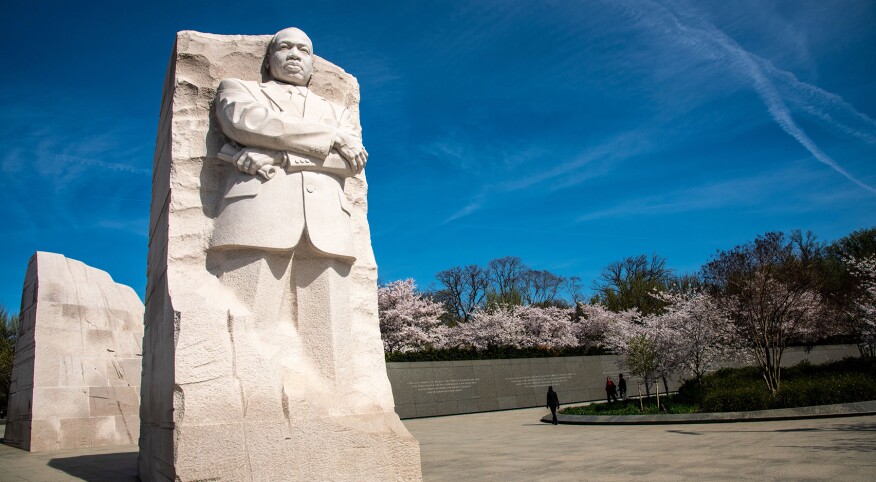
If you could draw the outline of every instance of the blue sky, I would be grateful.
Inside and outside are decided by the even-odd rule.
[[[289,2],[14,2],[4,7],[0,109],[0,303],[17,311],[27,259],[36,250],[57,252],[102,269],[143,295],[152,161],[162,84],[176,31],[189,29],[222,34],[270,34],[286,26],[299,26],[313,38],[316,52],[359,78],[364,142],[369,152],[370,223],[382,281],[413,277],[426,288],[439,270],[508,255],[520,256],[532,267],[580,277],[587,286],[606,263],[639,253],[663,255],[678,272],[694,271],[719,249],[727,249],[769,230],[810,229],[827,242],[876,222],[876,3],[864,1],[768,1],[702,2],[623,0],[575,2],[453,1],[417,2]]]

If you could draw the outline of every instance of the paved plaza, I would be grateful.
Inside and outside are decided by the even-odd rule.
[[[765,422],[644,426],[601,426],[551,425],[538,422],[546,409],[520,410],[409,420],[404,423],[421,444],[424,478],[428,481],[461,480],[548,480],[559,481],[582,480],[835,480],[858,481],[876,480],[876,416]],[[43,453],[29,453],[3,445],[0,449],[0,481],[136,481],[136,447],[116,447]]]
[[[643,426],[639,425],[551,425],[538,422],[546,409],[527,409],[406,421],[406,425],[421,444],[424,478],[429,481],[456,480],[544,480],[559,481],[582,480],[606,481],[617,480],[840,480],[857,481],[876,480],[876,416],[769,422]]]

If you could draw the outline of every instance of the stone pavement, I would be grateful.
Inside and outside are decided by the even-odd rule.
[[[544,409],[519,410],[408,420],[404,423],[421,444],[424,477],[426,481],[465,480],[527,481],[532,480],[564,481],[587,480],[603,481],[622,480],[664,481],[673,480],[820,480],[854,481],[876,480],[876,416],[744,423],[641,426],[611,426],[549,425],[538,421],[548,411]],[[135,480],[136,447],[126,446],[32,454],[0,444],[0,481],[59,481],[63,480],[118,481]]]
[[[876,415],[876,400],[851,403],[790,408],[739,412],[677,414],[643,415],[601,415],[597,416],[585,415],[568,415],[559,413],[557,418],[560,424],[602,425],[634,424],[638,425],[659,424],[666,425],[675,424],[731,423],[738,422],[769,421],[820,418]],[[545,423],[551,423],[552,419],[550,412],[540,419]]]
[[[67,481],[134,482],[138,481],[136,469],[138,446],[124,446],[61,450],[61,451],[31,453],[5,445],[0,444],[0,482],[12,481],[17,482],[24,481],[41,482]]]
[[[619,480],[839,480],[860,481],[876,479],[876,416],[785,421],[694,425],[612,426],[551,425],[539,422],[547,409],[526,409],[404,421],[410,432],[420,441],[424,476],[427,481],[460,480],[484,480],[509,481],[544,480],[561,481],[584,480],[604,481]]]

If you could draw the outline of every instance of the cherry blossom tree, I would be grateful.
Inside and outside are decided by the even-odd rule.
[[[572,333],[576,338],[579,345],[591,348],[604,348],[615,350],[622,340],[615,339],[617,335],[617,325],[627,326],[633,324],[641,323],[641,315],[637,310],[631,309],[618,312],[613,312],[600,303],[587,304],[579,303],[575,309],[580,319],[572,324]]]
[[[587,308],[589,321],[580,325],[579,333],[587,333],[582,338],[592,337],[594,333],[603,332],[603,345],[621,356],[621,363],[629,372],[643,380],[648,396],[654,381],[661,377],[665,386],[669,376],[678,371],[700,379],[706,371],[716,368],[732,351],[733,345],[728,342],[728,320],[713,298],[706,294],[691,290],[683,293],[672,293],[660,292],[651,294],[664,308],[661,312],[643,316],[633,309],[616,314],[599,305],[591,305]]]
[[[785,349],[791,342],[801,342],[827,333],[820,324],[825,306],[817,290],[819,286],[817,264],[820,258],[820,246],[811,234],[795,231],[789,236],[776,232],[758,236],[754,241],[717,254],[704,268],[705,279],[726,315],[732,322],[732,334],[742,350],[759,363],[767,388],[774,394],[779,391],[781,380],[781,361]]]
[[[665,348],[672,351],[671,357],[673,366],[700,382],[706,372],[717,368],[724,360],[735,355],[735,340],[732,336],[731,324],[714,298],[707,294],[696,290],[690,290],[680,293],[660,293],[655,295],[666,304],[664,312],[658,316],[663,320],[663,329],[669,336]]]
[[[572,331],[571,314],[569,310],[553,306],[542,307],[525,305],[516,307],[516,317],[520,325],[525,346],[558,349],[577,346],[578,342]]]
[[[652,385],[657,379],[658,373],[660,373],[660,364],[659,349],[655,340],[643,333],[640,333],[631,337],[625,344],[623,352],[623,356],[620,365],[633,375],[639,377],[642,381],[646,390],[646,398],[650,398],[650,389]]]
[[[668,343],[673,339],[662,319],[656,316],[642,316],[637,309],[630,309],[615,313],[597,302],[592,304],[579,304],[576,311],[581,314],[581,320],[573,324],[573,331],[580,345],[595,347],[602,347],[620,355],[620,365],[633,375],[642,379],[648,396],[653,383],[658,377],[666,375],[673,369],[670,357],[676,352],[667,348]]]
[[[859,347],[863,355],[871,357],[876,356],[876,256],[867,258],[848,258],[847,263],[852,274],[860,281],[861,293],[851,309],[852,313],[854,335],[858,338]]]
[[[442,305],[424,297],[418,293],[413,278],[390,283],[378,289],[378,306],[380,326],[385,352],[406,352],[420,350],[430,346],[438,346],[443,344],[447,329],[439,319],[445,312]]]
[[[677,335],[664,316],[656,314],[644,316],[629,316],[616,319],[611,329],[607,344],[613,351],[621,355],[621,366],[625,367],[630,373],[641,378],[646,388],[646,394],[650,397],[650,387],[658,378],[662,378],[665,386],[667,377],[677,369],[680,356]]]
[[[515,305],[499,305],[491,310],[482,310],[475,312],[467,323],[461,323],[455,326],[449,331],[445,343],[445,347],[462,348],[473,348],[479,350],[501,347],[519,347],[519,342],[522,337],[519,331],[521,327],[515,317]]]
[[[567,310],[555,307],[542,307],[527,305],[498,305],[494,309],[476,311],[468,323],[456,325],[448,332],[447,346],[474,348],[480,350],[502,347],[558,349],[577,346],[578,342],[572,331],[571,313]]]

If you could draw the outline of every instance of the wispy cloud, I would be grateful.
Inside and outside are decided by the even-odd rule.
[[[765,209],[789,208],[792,198],[796,209],[801,210],[811,209],[817,207],[823,208],[829,199],[810,192],[813,185],[818,179],[818,174],[806,169],[803,161],[795,161],[791,165],[779,170],[758,173],[752,176],[705,183],[696,186],[680,188],[664,193],[627,200],[612,206],[588,212],[577,218],[578,223],[608,218],[616,218],[641,215],[669,215],[726,208],[761,207]],[[782,206],[775,199],[780,197],[786,205]],[[841,200],[847,202],[848,194],[844,194]]]
[[[693,8],[681,3],[667,2],[665,6],[654,2],[636,1],[624,3],[639,23],[673,47],[697,57],[723,61],[735,73],[742,73],[761,98],[773,120],[816,159],[861,188],[876,195],[876,189],[859,179],[817,145],[811,137],[795,120],[790,106],[814,117],[831,128],[872,144],[876,138],[876,122],[847,103],[841,97],[799,80],[794,74],[777,68],[770,62],[748,51],[706,19]]]
[[[536,153],[530,152],[525,156],[529,161],[522,169],[502,170],[502,175],[488,177],[491,181],[483,185],[478,193],[468,199],[463,207],[452,213],[442,224],[446,224],[473,214],[491,203],[499,203],[509,193],[528,190],[538,187],[548,191],[570,188],[593,179],[609,174],[617,165],[653,148],[648,136],[640,132],[628,132],[613,137],[592,147],[585,148],[583,152],[566,160],[554,158],[559,154],[544,151]]]
[[[484,203],[485,195],[479,195],[465,206],[461,209],[451,214],[442,224],[446,224],[457,220],[465,217],[475,212],[481,208]]]
[[[112,224],[127,223],[134,211],[148,212],[148,200],[144,202],[141,192],[148,191],[151,170],[145,167],[149,165],[151,146],[142,142],[142,127],[138,121],[118,116],[113,110],[102,112],[100,106],[72,98],[67,105],[41,104],[34,98],[1,98],[9,108],[0,115],[0,122],[10,122],[14,129],[0,135],[0,174],[0,201],[10,214],[6,227],[13,231],[42,232],[54,229],[80,230],[94,227],[107,228]]]
[[[56,156],[57,160],[64,163],[68,163],[72,162],[88,166],[111,170],[126,173],[144,175],[151,175],[151,171],[152,170],[133,166],[129,164],[114,162],[103,161],[98,159],[94,159],[68,155],[64,154],[60,154]]]
[[[569,160],[561,160],[557,163],[541,163],[544,169],[508,180],[496,186],[500,191],[508,192],[531,188],[538,185],[549,184],[551,189],[561,189],[571,187],[609,172],[614,165],[648,151],[652,148],[652,143],[648,135],[640,131],[620,133],[594,146],[588,147],[580,154]]]

